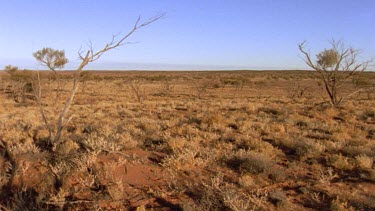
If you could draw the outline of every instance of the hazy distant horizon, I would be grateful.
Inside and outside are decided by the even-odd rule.
[[[162,70],[170,71],[177,70],[175,71],[204,70],[307,70],[303,67],[291,67],[261,66],[254,66],[218,65],[186,64],[178,64],[156,63],[148,63],[126,62],[97,62],[95,63],[91,63],[85,67],[86,70],[114,70],[112,71],[121,70]],[[41,65],[36,62],[27,61],[23,60],[8,60],[8,62],[0,61],[0,70],[4,68],[6,64],[16,66],[21,70],[25,69],[34,70],[47,70],[47,68]],[[77,62],[70,62],[62,70],[73,70],[80,64]]]
[[[87,65],[83,70],[106,71],[172,71],[237,71],[246,70],[253,71],[276,70],[293,70],[312,71],[312,69],[308,67],[296,66],[257,66],[253,65],[246,66],[226,65],[213,65],[191,64],[183,64],[149,63],[125,62],[95,62]],[[13,60],[1,61],[0,59],[0,70],[3,70],[6,65],[10,65],[17,66],[21,70],[27,69],[30,70],[48,70],[48,68],[39,64],[35,61],[27,60]],[[79,61],[73,61],[75,62],[70,62],[61,70],[74,70],[79,66]],[[375,65],[370,65],[366,71],[375,71]]]

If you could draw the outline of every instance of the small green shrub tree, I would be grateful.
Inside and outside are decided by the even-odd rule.
[[[57,87],[56,90],[56,102],[60,95],[60,94],[63,90],[62,80],[61,79],[59,74],[56,70],[60,70],[68,63],[68,59],[65,56],[65,52],[62,50],[56,50],[52,48],[46,47],[33,53],[34,58],[41,64],[46,67],[50,70],[52,71],[54,79],[56,82]]]
[[[17,66],[7,65],[6,65],[4,69],[4,71],[12,76],[13,75],[18,71],[18,67]]]
[[[310,54],[305,47],[305,42],[299,43],[299,49],[302,53],[305,59],[305,63],[314,70],[318,73],[319,78],[323,85],[327,95],[328,95],[330,104],[336,108],[345,98],[358,91],[344,93],[342,89],[346,83],[350,79],[366,70],[368,66],[372,61],[371,60],[363,61],[362,62],[358,61],[360,55],[362,51],[351,47],[347,47],[340,41],[331,40],[331,47],[322,51],[316,55],[316,61],[314,61]]]

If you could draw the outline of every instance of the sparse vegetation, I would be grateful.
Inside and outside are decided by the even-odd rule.
[[[34,100],[33,91],[34,90],[32,85],[33,79],[32,73],[30,71],[26,70],[20,71],[17,66],[7,65],[4,70],[8,75],[10,77],[10,81],[7,83],[2,84],[2,88],[4,93],[5,93],[12,98],[13,98],[16,103],[22,103],[22,104],[26,103],[26,99],[33,100]]]
[[[275,79],[288,76],[291,72],[216,72],[217,82],[230,78],[241,78],[254,81],[262,81],[269,77],[271,86],[266,86],[262,83],[254,83],[238,91],[231,85],[212,89],[199,100],[195,99],[195,91],[192,87],[192,79],[198,77],[203,81],[208,80],[209,72],[92,72],[85,82],[86,90],[76,96],[70,112],[76,117],[63,128],[59,142],[49,146],[49,133],[38,114],[39,106],[34,100],[20,107],[8,94],[1,93],[0,132],[0,204],[7,209],[23,209],[28,205],[44,210],[81,208],[91,210],[98,208],[107,209],[156,209],[162,207],[166,209],[219,210],[254,210],[274,209],[315,210],[325,207],[333,209],[356,209],[369,210],[374,209],[371,187],[375,179],[373,134],[375,117],[373,107],[373,100],[359,97],[342,102],[340,109],[314,103],[319,101],[318,90],[311,89],[311,97],[291,98],[286,91],[294,85],[287,80]],[[142,89],[147,89],[147,97],[140,103],[131,100],[135,92],[123,83],[130,79],[142,79]],[[54,99],[54,90],[46,88],[43,93],[46,111],[51,112],[49,99]],[[310,77],[311,72],[300,71],[295,73],[307,85],[314,85],[315,79]],[[173,83],[173,94],[160,94],[167,78]],[[65,80],[71,80],[73,76],[71,72],[62,71]],[[61,105],[68,93],[63,92],[57,103]],[[6,83],[11,82],[9,75],[4,73],[2,80]],[[44,84],[50,81],[44,74],[39,81]],[[353,187],[358,185],[356,196],[351,195]]]
[[[252,1],[248,0],[226,1],[147,1],[62,0],[58,1],[1,1],[0,18],[0,211],[108,211],[370,211],[375,209],[375,40],[374,34],[375,1]],[[326,40],[328,35],[342,40]],[[138,10],[146,16],[133,16]],[[298,42],[306,38],[314,43]]]

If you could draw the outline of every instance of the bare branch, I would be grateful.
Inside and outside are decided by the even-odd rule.
[[[141,16],[139,16],[132,28],[129,32],[116,41],[116,39],[119,35],[119,33],[114,35],[112,35],[112,39],[100,50],[94,53],[92,46],[92,44],[90,44],[90,55],[88,58],[88,62],[93,62],[97,60],[106,52],[112,49],[116,48],[125,44],[130,44],[123,41],[125,41],[125,40],[138,30],[160,19],[165,16],[166,12],[156,16],[142,23],[140,23],[141,19]],[[82,55],[79,55],[79,59],[84,60],[82,59]]]
[[[299,50],[304,54],[306,59],[304,60],[307,65],[314,69],[317,69],[311,60],[311,56],[310,55],[305,49],[305,45],[306,41],[304,41],[297,46],[299,46]]]
[[[141,17],[139,16],[132,29],[128,33],[118,40],[116,41],[118,34],[112,35],[112,39],[100,50],[94,53],[93,46],[91,41],[89,41],[89,50],[87,51],[85,56],[83,56],[82,52],[78,52],[78,57],[82,60],[80,64],[75,72],[73,80],[73,86],[69,95],[66,101],[58,119],[57,126],[57,133],[53,141],[56,142],[60,139],[62,131],[64,127],[71,119],[65,120],[65,117],[67,114],[73,101],[75,95],[79,87],[79,83],[82,79],[80,76],[83,69],[88,63],[93,62],[99,59],[104,53],[108,51],[116,48],[124,44],[125,44],[125,40],[129,37],[135,32],[141,28],[146,26],[160,19],[165,16],[165,13],[162,14],[154,17],[140,24]]]

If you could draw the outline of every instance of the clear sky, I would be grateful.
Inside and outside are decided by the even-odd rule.
[[[134,34],[128,41],[140,43],[125,46],[107,53],[95,64],[88,67],[94,69],[296,69],[306,68],[297,47],[298,43],[306,40],[313,53],[328,47],[328,39],[340,39],[356,48],[363,49],[365,58],[375,58],[375,0],[204,0],[62,0],[0,0],[0,69],[7,64],[17,65],[21,68],[38,68],[31,53],[45,46],[65,50],[67,56],[71,62],[66,69],[73,69],[77,62],[77,51],[87,46],[88,40],[92,41],[96,49],[100,49],[115,33],[126,33],[139,15],[146,18],[162,12],[168,12],[164,18]]]

